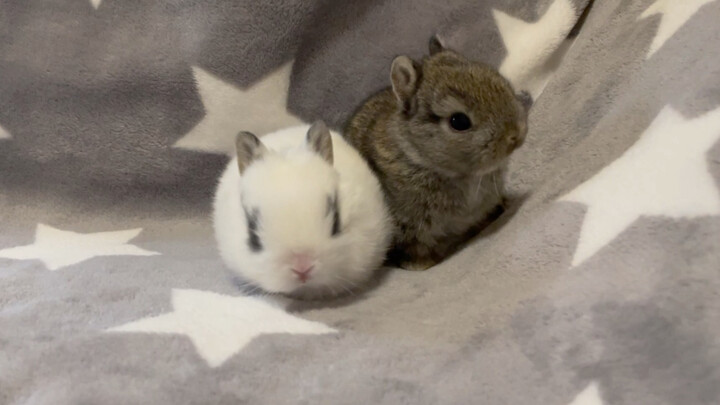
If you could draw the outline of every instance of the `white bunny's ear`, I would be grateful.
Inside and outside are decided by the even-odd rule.
[[[241,175],[247,167],[255,160],[262,157],[267,149],[255,135],[249,132],[240,132],[236,137],[235,143],[236,147],[238,166]]]
[[[306,141],[309,148],[318,154],[331,165],[333,164],[333,150],[331,134],[327,126],[321,119],[312,124],[307,133]]]

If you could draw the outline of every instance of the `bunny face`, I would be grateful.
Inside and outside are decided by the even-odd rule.
[[[242,177],[240,187],[242,209],[246,227],[246,244],[249,260],[255,264],[247,266],[248,272],[252,272],[252,278],[268,291],[288,293],[300,289],[332,285],[334,277],[339,277],[336,269],[343,264],[342,250],[348,242],[344,236],[339,203],[339,184],[337,171],[314,152],[307,150],[283,156],[270,151],[249,167]]]
[[[400,107],[397,120],[393,122],[392,132],[397,135],[397,140],[412,158],[418,163],[452,177],[483,173],[492,171],[523,143],[527,130],[527,108],[524,95],[516,95],[508,81],[495,71],[484,64],[470,61],[453,51],[441,49],[419,63],[405,56],[394,59],[391,69],[393,91]]]
[[[308,297],[335,295],[355,287],[368,278],[383,259],[389,238],[387,213],[379,185],[362,158],[340,138],[336,139],[342,152],[342,160],[335,163],[332,136],[324,125],[315,124],[307,132],[307,137],[297,137],[298,128],[291,128],[273,139],[298,140],[288,148],[287,142],[278,148],[268,148],[251,133],[241,133],[237,140],[237,159],[229,165],[221,180],[215,200],[215,228],[221,254],[230,267],[251,283],[269,292]]]

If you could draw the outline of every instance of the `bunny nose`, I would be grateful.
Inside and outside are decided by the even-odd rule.
[[[290,261],[291,265],[291,271],[296,274],[300,281],[304,283],[310,278],[310,274],[314,267],[314,259],[309,255],[305,253],[300,254],[293,254]]]
[[[525,137],[523,134],[519,133],[520,134],[513,134],[509,136],[508,136],[507,140],[508,152],[509,153],[520,147],[524,143]]]

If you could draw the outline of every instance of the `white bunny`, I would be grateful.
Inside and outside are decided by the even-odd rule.
[[[321,120],[311,126],[305,125],[284,129],[265,136],[261,141],[249,132],[240,133],[236,140],[237,157],[230,162],[220,180],[214,203],[214,228],[221,256],[228,266],[247,281],[269,292],[304,297],[335,295],[362,285],[381,266],[390,242],[391,223],[379,182],[359,153],[338,134],[330,132]]]

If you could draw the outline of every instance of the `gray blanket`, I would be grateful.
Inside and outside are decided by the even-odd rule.
[[[399,404],[720,404],[720,29],[720,0],[454,0],[270,1],[0,0],[0,404]],[[261,133],[321,118],[338,129],[365,97],[388,84],[388,64],[398,53],[420,58],[434,32],[454,49],[499,68],[517,87],[535,96],[527,143],[512,156],[509,176],[510,210],[460,253],[427,272],[383,271],[368,292],[332,302],[309,303],[242,293],[217,256],[210,220],[210,199],[234,134],[243,129]]]

